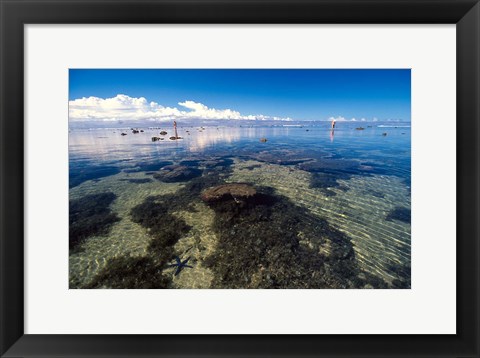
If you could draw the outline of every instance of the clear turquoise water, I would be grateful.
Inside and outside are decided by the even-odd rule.
[[[377,277],[389,288],[410,288],[410,235],[411,129],[409,123],[338,122],[334,133],[330,129],[330,123],[286,123],[263,126],[241,122],[227,125],[179,126],[178,133],[183,139],[170,141],[171,127],[141,128],[145,131],[134,135],[130,129],[71,129],[69,136],[70,174],[70,197],[75,200],[91,193],[112,192],[118,196],[111,209],[122,218],[107,233],[85,241],[81,249],[70,254],[70,282],[78,286],[89,281],[106,265],[109,258],[125,254],[141,256],[147,253],[148,233],[129,219],[130,209],[149,196],[175,192],[186,183],[165,183],[150,179],[153,173],[170,163],[197,167],[206,160],[229,160],[224,169],[227,182],[246,182],[256,186],[269,187],[320,219],[325,220],[335,229],[346,235],[352,243],[360,273]],[[195,240],[190,237],[180,240],[175,247],[177,253],[193,245],[192,254],[197,265],[174,278],[173,286],[179,288],[211,288],[215,274],[201,264],[204,256],[196,252],[195,242],[200,242],[210,252],[215,251],[215,236],[209,231],[208,220],[213,220],[207,208],[200,207],[198,214],[178,213],[195,226],[197,236]],[[161,129],[169,132],[164,140],[152,142],[151,136],[159,136]]]

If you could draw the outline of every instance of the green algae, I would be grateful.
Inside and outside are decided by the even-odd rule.
[[[184,220],[177,217],[171,214],[171,208],[169,205],[169,196],[164,197],[159,196],[155,197],[148,197],[143,203],[138,205],[131,210],[131,216],[133,221],[147,228],[152,239],[147,250],[156,255],[161,255],[165,262],[172,258],[173,251],[169,249],[175,245],[181,237],[188,233],[191,227],[186,224]]]
[[[90,283],[84,287],[90,289],[99,288],[128,289],[164,289],[169,287],[171,279],[162,273],[162,266],[149,257],[132,257],[127,256],[109,259],[105,268],[100,271]]]
[[[79,199],[70,201],[69,206],[69,248],[74,249],[83,241],[88,238],[95,235],[106,235],[109,231],[112,225],[121,219],[116,214],[111,212],[110,205],[116,198],[115,194],[109,192],[106,193],[87,195]]]
[[[361,288],[368,283],[380,287],[386,287],[385,282],[368,281],[369,276],[364,274],[367,279],[357,278],[361,271],[357,266],[351,242],[347,236],[331,227],[325,220],[314,217],[306,210],[296,205],[285,197],[275,194],[271,188],[259,188],[260,194],[240,202],[233,200],[224,200],[210,204],[216,215],[212,228],[220,239],[216,251],[205,260],[205,265],[213,270],[215,276],[212,284],[212,288]]]

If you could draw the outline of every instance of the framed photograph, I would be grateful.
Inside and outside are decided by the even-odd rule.
[[[477,1],[275,1],[242,2],[230,1],[20,1],[0,0],[2,15],[1,175],[1,357],[90,356],[315,356],[478,357],[478,309],[479,105],[480,6]]]

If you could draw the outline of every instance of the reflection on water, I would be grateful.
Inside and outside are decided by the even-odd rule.
[[[70,217],[71,223],[83,224],[74,242],[81,242],[70,250],[70,288],[223,288],[410,288],[410,124],[373,123],[360,130],[354,123],[337,123],[334,131],[328,123],[261,126],[243,123],[233,125],[178,126],[179,140],[169,140],[174,128],[144,128],[135,135],[130,128],[71,130],[69,136],[71,205],[88,207],[76,217]],[[241,188],[227,187],[218,190],[237,190],[218,199],[205,200],[205,191],[228,183],[245,183],[256,193],[242,198]],[[102,198],[101,194],[110,200],[103,206],[90,204],[87,198]],[[189,267],[178,268],[176,260],[188,260]],[[164,138],[152,141],[152,137]]]

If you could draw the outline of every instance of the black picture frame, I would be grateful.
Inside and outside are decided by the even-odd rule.
[[[308,356],[337,357],[479,357],[479,195],[479,132],[480,6],[477,0],[299,0],[244,1],[234,0],[119,0],[115,1],[103,0],[0,0],[1,22],[1,97],[0,220],[1,234],[0,303],[0,357],[117,357],[122,356],[143,357],[250,356],[265,357],[269,356],[296,357]],[[456,24],[457,54],[457,192],[457,334],[451,335],[220,335],[24,335],[24,61],[24,24],[66,24],[189,23],[263,23],[269,24],[312,23],[432,24],[443,23]]]

